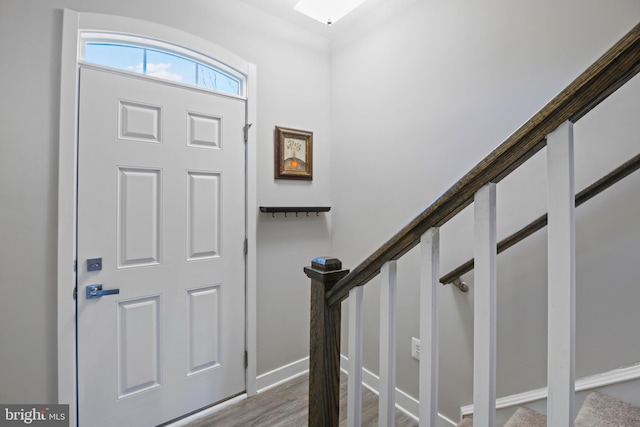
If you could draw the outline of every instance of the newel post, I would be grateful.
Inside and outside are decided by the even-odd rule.
[[[312,265],[303,269],[311,281],[310,334],[309,389],[309,426],[316,427],[338,427],[339,415],[340,355],[340,338],[341,306],[340,302],[328,307],[325,295],[338,281],[348,274],[350,270],[343,270],[341,261],[337,258],[327,257],[319,257],[312,260]]]

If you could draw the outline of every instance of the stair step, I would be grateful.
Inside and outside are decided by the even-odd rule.
[[[640,426],[640,407],[597,392],[592,392],[586,398],[575,420],[575,427],[629,427]],[[507,422],[503,427],[546,427],[547,423],[545,415],[521,406]],[[465,418],[458,425],[458,427],[473,427],[472,418]]]
[[[525,407],[520,407],[514,414],[507,422],[504,427],[547,427],[547,420],[545,415],[538,412]]]
[[[592,392],[587,397],[576,418],[575,427],[603,427],[640,426],[640,407],[628,403],[609,396],[604,395],[597,392]]]

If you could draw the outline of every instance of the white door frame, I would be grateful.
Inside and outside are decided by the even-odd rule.
[[[246,372],[246,389],[249,396],[257,393],[256,341],[256,230],[258,217],[256,183],[256,72],[255,64],[250,63],[214,43],[182,31],[145,21],[113,15],[79,12],[65,9],[63,18],[61,64],[59,154],[57,283],[58,403],[70,405],[70,426],[76,426],[76,307],[73,293],[76,286],[75,258],[76,252],[77,173],[79,69],[79,47],[81,30],[85,30],[132,34],[168,42],[200,52],[240,71],[247,76],[247,122],[254,124],[249,128],[246,152],[246,207],[248,250],[246,261],[246,348],[248,355],[248,366]]]

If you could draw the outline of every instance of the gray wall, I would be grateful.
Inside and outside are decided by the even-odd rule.
[[[0,0],[0,148],[0,383],[0,403],[35,403],[54,402],[57,398],[57,373],[56,326],[58,130],[62,8],[135,17],[180,29],[211,41],[258,65],[258,201],[259,205],[304,204],[330,204],[329,42],[233,0],[187,0],[177,3],[142,0],[113,1],[85,0]],[[309,284],[301,269],[312,257],[329,252],[329,215],[307,220],[275,219],[259,215],[257,254],[258,375],[308,356],[308,336]],[[316,146],[313,183],[275,182],[273,178],[273,130],[276,125],[312,130]]]
[[[600,56],[640,20],[640,3],[634,0],[603,3],[595,0],[520,2],[496,0],[481,3],[465,0],[441,1],[404,0],[385,3],[366,23],[343,34],[332,44],[332,196],[334,204],[332,250],[351,269],[418,214]],[[577,210],[577,373],[580,377],[639,362],[640,346],[634,330],[640,319],[631,302],[639,298],[640,176],[634,176]],[[546,386],[546,231],[541,231],[498,258],[498,397]],[[629,86],[576,125],[576,184],[579,191],[638,152],[640,83],[637,77]],[[440,412],[457,420],[460,406],[472,403],[473,279],[468,275],[472,291],[466,295],[449,286],[441,288]],[[501,239],[546,211],[546,150],[498,185],[498,235]],[[418,257],[415,249],[399,262],[397,362],[398,387],[417,398],[418,362],[410,358],[411,336],[418,337]],[[468,209],[441,230],[441,271],[445,273],[473,256],[472,209]],[[364,367],[378,372],[378,278],[365,289]]]
[[[332,253],[352,268],[433,200],[598,57],[639,20],[640,6],[636,0],[542,2],[526,5],[505,0],[488,2],[400,0],[384,3],[361,24],[342,31],[332,43],[231,0],[184,0],[178,7],[150,0],[111,1],[85,0],[0,0],[0,218],[0,403],[54,402],[56,398],[56,282],[59,70],[62,8],[130,16],[185,30],[212,41],[258,65],[258,204],[333,204],[332,214],[313,219],[258,216],[258,371],[259,375],[308,355],[308,283],[301,270],[314,256]],[[626,339],[638,322],[629,306],[638,296],[633,280],[639,275],[638,179],[634,177],[578,212],[578,375],[587,375],[638,361],[639,343]],[[544,261],[545,233],[541,232],[499,259],[499,350],[498,395],[538,388],[544,383],[545,321]],[[578,189],[638,151],[638,81],[628,91],[612,99],[608,117],[623,111],[618,126],[589,125],[586,118],[576,126]],[[455,419],[459,407],[471,401],[472,296],[442,287],[441,411]],[[544,152],[499,187],[499,233],[501,237],[545,211],[544,157]],[[314,131],[314,181],[310,183],[273,181],[273,128],[276,124]],[[417,257],[414,251],[400,262],[399,387],[417,396],[417,363],[409,358],[410,337],[418,335],[417,300]],[[442,229],[442,271],[448,270],[472,255],[470,210]],[[377,372],[376,284],[366,291],[366,367]],[[296,67],[281,66],[293,59]],[[517,195],[523,187],[528,198]]]

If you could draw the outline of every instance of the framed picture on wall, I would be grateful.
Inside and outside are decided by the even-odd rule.
[[[313,133],[308,131],[298,130],[275,126],[275,179],[312,180],[312,155]]]

